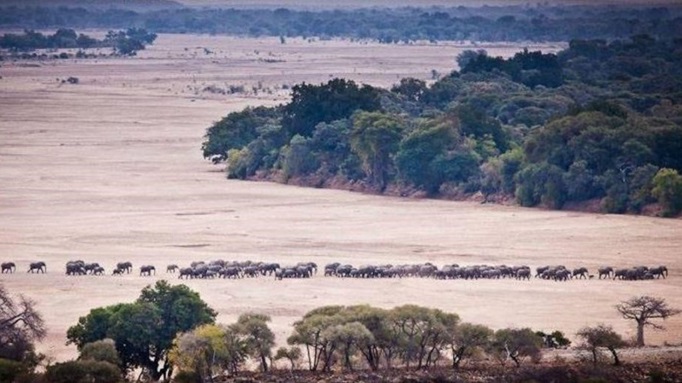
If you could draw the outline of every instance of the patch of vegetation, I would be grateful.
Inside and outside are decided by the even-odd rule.
[[[248,179],[257,173],[275,180],[310,179],[311,186],[325,186],[325,180],[363,186],[364,190],[408,194],[418,191],[434,197],[460,197],[480,192],[485,200],[514,199],[523,206],[543,206],[559,210],[566,205],[598,200],[603,211],[613,213],[639,213],[648,204],[659,203],[665,216],[676,216],[682,209],[682,106],[682,39],[656,40],[649,36],[634,36],[626,41],[574,40],[559,54],[523,51],[508,59],[488,57],[485,51],[466,51],[457,58],[463,67],[429,85],[418,79],[404,79],[389,91],[338,79],[319,85],[303,84],[292,87],[292,101],[280,107],[252,109],[230,114],[207,130],[203,156],[217,163],[226,161],[228,178]]]

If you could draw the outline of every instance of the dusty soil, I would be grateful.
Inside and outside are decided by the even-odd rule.
[[[302,81],[317,83],[338,75],[386,87],[407,75],[429,80],[432,68],[443,74],[450,70],[461,47],[453,45],[377,45],[338,41],[264,40],[182,35],[161,35],[155,45],[135,59],[70,60],[39,62],[3,62],[0,70],[0,260],[18,264],[17,274],[0,276],[0,280],[12,292],[35,299],[50,332],[39,349],[58,361],[75,356],[75,347],[65,345],[65,331],[92,308],[136,299],[142,287],[162,278],[179,284],[177,278],[164,272],[166,264],[216,259],[276,261],[285,264],[299,262],[398,263],[421,262],[473,264],[477,263],[586,266],[592,270],[599,266],[668,265],[669,279],[640,282],[586,280],[563,283],[536,280],[528,281],[343,280],[318,276],[308,280],[186,280],[219,314],[219,322],[230,322],[248,309],[272,315],[272,326],[281,343],[289,335],[291,323],[311,309],[322,305],[367,303],[388,308],[410,302],[459,313],[462,319],[495,327],[528,326],[538,330],[561,330],[572,336],[581,326],[606,322],[628,337],[635,333],[632,324],[619,318],[613,306],[620,301],[642,293],[664,297],[674,306],[682,308],[682,258],[682,220],[549,211],[470,203],[384,197],[330,190],[308,189],[276,184],[225,180],[221,169],[204,161],[199,150],[206,127],[229,112],[248,105],[277,103],[286,99],[285,86]],[[65,277],[64,262],[74,259],[101,263],[109,272],[117,261],[156,265],[160,272],[155,276]],[[649,343],[682,343],[682,316],[668,320],[666,332],[646,332]],[[245,85],[245,94],[229,95],[201,91],[208,86]],[[26,274],[29,261],[47,261],[47,275]],[[518,47],[485,47],[493,54],[511,55]],[[79,85],[63,84],[58,80],[78,76]]]

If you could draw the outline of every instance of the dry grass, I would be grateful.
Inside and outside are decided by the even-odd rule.
[[[682,259],[682,221],[642,217],[581,214],[443,201],[398,199],[327,190],[306,189],[275,184],[227,181],[219,170],[202,159],[200,147],[205,129],[215,120],[246,105],[281,102],[285,97],[277,85],[326,81],[332,74],[387,87],[406,75],[427,79],[432,69],[447,73],[461,46],[392,46],[334,41],[317,42],[239,39],[220,37],[162,35],[155,45],[135,59],[45,61],[37,67],[5,62],[0,71],[0,260],[18,263],[18,273],[0,277],[9,290],[36,300],[50,332],[40,350],[59,361],[75,355],[75,348],[65,345],[65,331],[92,308],[135,299],[143,286],[165,277],[178,284],[178,279],[163,272],[166,264],[215,259],[277,261],[284,264],[300,261],[366,263],[426,262],[471,264],[480,263],[585,265],[593,270],[600,265],[668,264],[670,279],[643,282],[575,281],[564,283],[529,281],[343,280],[318,276],[309,280],[193,280],[185,282],[219,312],[219,322],[233,321],[239,313],[250,310],[272,314],[274,330],[281,343],[289,333],[291,323],[309,310],[320,305],[368,303],[385,308],[413,302],[459,313],[463,319],[496,327],[529,326],[539,330],[559,329],[571,335],[582,326],[605,321],[629,337],[635,328],[618,317],[613,305],[634,295],[647,294],[665,297],[673,306],[682,307]],[[109,271],[118,260],[155,264],[162,271],[155,277],[66,277],[62,265],[72,259],[101,262]],[[194,91],[208,84],[244,84],[248,90],[260,83],[274,92],[226,96]],[[682,342],[682,318],[673,318],[664,333],[646,333],[650,342]],[[28,261],[46,260],[48,275],[26,274]],[[79,76],[79,85],[61,85],[56,79]],[[489,51],[511,54],[514,48],[500,46]],[[280,60],[268,63],[262,57]]]

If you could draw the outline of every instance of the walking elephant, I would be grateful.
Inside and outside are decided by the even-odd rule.
[[[140,276],[146,275],[147,276],[151,276],[153,271],[154,275],[155,275],[155,267],[152,265],[144,265],[140,267]]]
[[[34,262],[30,263],[28,272],[26,273],[46,273],[46,266],[45,262],[39,261],[38,262]]]
[[[131,273],[133,269],[133,266],[131,262],[127,261],[123,262],[121,262],[117,263],[116,269],[118,269],[126,271],[127,273]]]
[[[14,262],[5,262],[0,265],[1,267],[1,272],[4,273],[14,273],[16,269],[16,266]]]

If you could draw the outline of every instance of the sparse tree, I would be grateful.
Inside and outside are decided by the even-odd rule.
[[[644,330],[645,326],[649,326],[657,330],[662,330],[664,327],[651,321],[655,319],[665,319],[678,314],[682,311],[678,309],[669,307],[665,299],[656,297],[646,296],[639,297],[634,297],[617,305],[616,308],[622,316],[626,319],[634,320],[637,324],[637,333],[636,344],[639,348],[644,346]]]
[[[234,327],[236,331],[245,337],[245,341],[249,354],[254,358],[259,360],[263,372],[267,372],[268,368],[267,360],[271,358],[275,335],[266,323],[272,320],[268,315],[251,313],[245,313],[240,316]]]
[[[583,344],[581,348],[589,350],[592,355],[593,363],[596,365],[598,361],[598,350],[601,348],[605,348],[612,354],[614,361],[614,365],[620,365],[620,360],[617,354],[617,349],[626,345],[626,343],[619,334],[615,332],[611,326],[601,324],[595,327],[584,327],[576,334],[583,340]]]
[[[22,296],[18,296],[18,300],[11,296],[4,286],[0,284],[0,358],[8,359],[21,362],[30,357],[35,356],[33,349],[33,342],[42,339],[46,333],[42,316],[36,311],[34,302]]]
[[[292,347],[288,348],[284,347],[281,347],[277,349],[274,357],[274,361],[275,360],[287,359],[290,363],[292,372],[296,369],[297,363],[300,359],[302,355],[301,349],[298,347]]]

